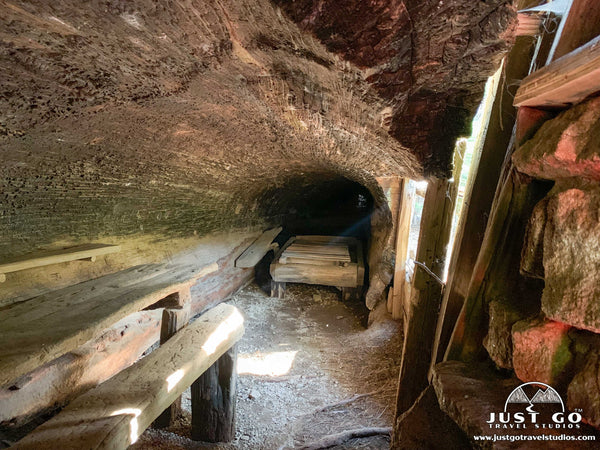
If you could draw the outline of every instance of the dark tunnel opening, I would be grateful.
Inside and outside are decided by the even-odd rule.
[[[364,255],[367,256],[371,235],[371,216],[374,210],[375,201],[369,190],[364,186],[345,177],[328,173],[313,173],[290,177],[280,185],[269,189],[261,195],[259,202],[261,214],[282,226],[283,231],[277,238],[278,245],[283,246],[291,236],[313,235],[354,237],[361,241]],[[271,279],[268,268],[274,257],[274,251],[267,254],[256,268],[256,280],[259,286],[267,292],[270,288]],[[368,265],[365,257],[364,287],[368,284]]]
[[[361,184],[341,176],[332,177],[328,174],[312,174],[308,176],[295,176],[287,179],[283,185],[269,189],[261,197],[259,203],[263,215],[279,222],[286,232],[292,235],[317,235],[352,236],[366,242],[370,235],[370,219],[374,206],[374,199],[368,189]]]

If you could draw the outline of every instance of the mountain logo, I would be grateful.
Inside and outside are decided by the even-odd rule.
[[[505,403],[504,409],[505,413],[509,404],[514,403],[526,403],[532,406],[535,404],[545,404],[556,403],[561,405],[561,412],[564,413],[565,409],[564,403],[561,397],[554,388],[544,383],[538,382],[529,382],[521,385],[514,389],[509,395]],[[530,399],[523,389],[526,386],[538,386],[538,389]]]
[[[571,412],[567,411],[561,396],[552,386],[541,382],[526,382],[513,389],[506,399],[503,411],[491,412],[488,421],[490,429],[566,429],[579,428],[583,416],[578,412]]]

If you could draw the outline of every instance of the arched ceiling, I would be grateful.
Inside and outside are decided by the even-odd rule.
[[[446,169],[452,139],[464,126],[482,92],[484,79],[494,70],[509,44],[513,12],[509,2],[455,0],[440,2],[349,2],[272,2],[265,0],[137,0],[126,2],[105,0],[40,2],[13,0],[0,3],[0,230],[0,250],[8,256],[59,240],[84,241],[105,236],[125,236],[142,233],[161,236],[200,234],[236,226],[273,222],[258,205],[260,196],[294,176],[353,180],[367,186],[378,200],[375,177],[394,174],[419,177],[424,171],[440,173]]]

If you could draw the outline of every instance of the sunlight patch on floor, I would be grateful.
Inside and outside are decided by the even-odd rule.
[[[237,365],[237,370],[238,374],[244,374],[268,376],[280,376],[288,374],[293,364],[297,351],[286,351],[282,352],[275,352],[265,353],[259,352],[252,354],[243,354],[238,356]]]

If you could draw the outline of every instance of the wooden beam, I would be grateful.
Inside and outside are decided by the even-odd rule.
[[[193,440],[216,443],[217,442],[231,442],[235,436],[235,415],[237,375],[236,371],[237,351],[237,345],[235,345],[218,359],[213,365],[192,384],[191,393],[192,417],[192,427],[191,436]]]
[[[0,264],[0,283],[6,280],[5,274],[9,273],[48,265],[80,260],[86,260],[95,261],[98,256],[105,255],[121,251],[121,247],[117,245],[95,244],[89,244],[68,248],[41,252],[5,261]]]
[[[288,282],[314,284],[343,287],[358,287],[358,272],[356,264],[351,264],[345,267],[337,265],[320,266],[314,265],[293,263],[287,264],[281,264],[274,262],[271,266],[270,272],[273,279],[278,282]]]
[[[421,230],[416,258],[413,291],[408,307],[405,311],[405,335],[400,370],[396,408],[396,418],[408,410],[428,384],[428,375],[443,287],[439,280],[443,275],[444,265],[452,220],[454,203],[447,193],[451,183],[447,180],[433,179],[428,184],[421,221]],[[428,270],[424,270],[419,264],[426,266]]]
[[[540,298],[539,286],[519,273],[521,253],[527,222],[535,205],[547,193],[548,188],[540,182],[532,182],[530,178],[517,172],[509,162],[506,168],[506,176],[494,205],[481,248],[473,272],[463,308],[456,324],[446,356],[447,360],[474,361],[485,357],[485,350],[483,346],[483,340],[487,332],[486,322],[487,306],[493,300],[532,299]]]
[[[266,231],[239,256],[235,261],[235,267],[242,268],[250,268],[255,266],[264,256],[268,251],[276,249],[272,243],[272,242],[282,230],[282,227],[276,227]]]
[[[404,179],[401,184],[400,201],[401,204],[396,227],[396,241],[395,250],[396,252],[395,263],[394,284],[392,290],[391,312],[393,319],[397,320],[402,318],[404,309],[403,305],[404,299],[410,297],[411,287],[410,282],[406,280],[406,266],[408,255],[408,249],[411,221],[415,198],[415,190],[409,179]]]
[[[436,363],[443,359],[455,324],[465,300],[474,266],[479,252],[494,197],[495,187],[497,185],[512,135],[516,113],[515,109],[512,105],[512,96],[508,84],[500,82],[495,94],[489,120],[483,120],[488,125],[483,127],[473,158],[470,177],[473,181],[466,189],[463,212],[458,227],[449,268],[447,284],[442,301],[441,310],[444,320],[440,322],[436,334]],[[503,79],[521,79],[527,75],[535,44],[530,38],[518,37],[504,64]]]
[[[600,36],[581,47],[533,73],[523,80],[515,96],[514,106],[548,107],[561,108],[581,101],[600,90]]]
[[[141,357],[144,352],[159,340],[162,313],[161,309],[131,314],[103,332],[99,337],[52,361],[0,388],[0,422],[10,423],[12,427],[19,427],[38,417],[43,413],[63,406],[84,392],[108,379],[132,364]]]
[[[242,315],[234,306],[222,304],[205,313],[194,322],[177,333],[162,346],[104,383],[77,398],[57,415],[37,428],[14,446],[15,450],[33,450],[57,448],[64,450],[99,449],[124,449],[135,442],[152,421],[203,373],[241,338],[244,331]]]
[[[563,20],[561,33],[555,45],[551,60],[557,59],[575,50],[579,47],[585,44],[600,34],[600,3],[596,0],[572,0],[571,5],[566,16]]]

